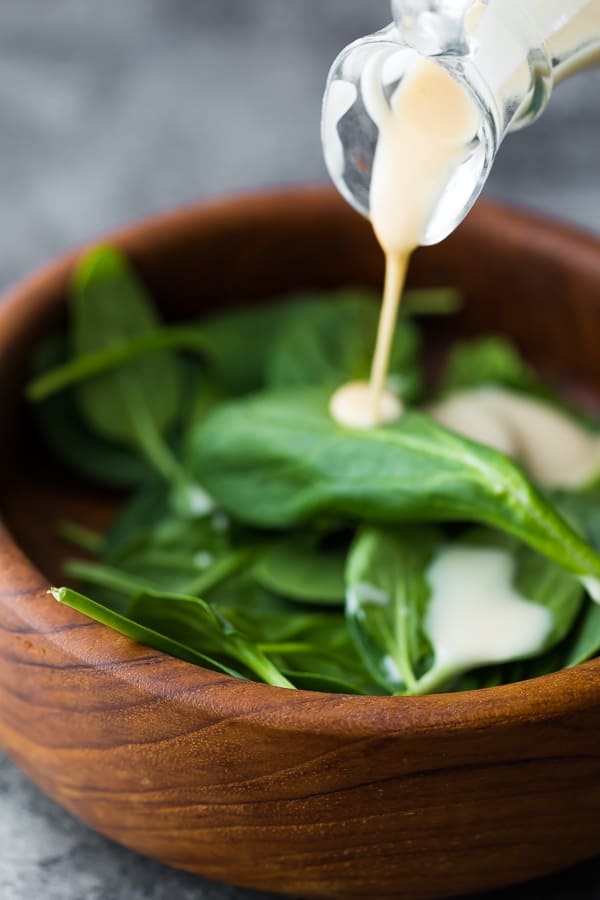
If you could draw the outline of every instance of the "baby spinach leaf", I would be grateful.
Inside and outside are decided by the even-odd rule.
[[[181,478],[180,470],[162,436],[176,423],[181,403],[182,382],[176,360],[168,351],[161,351],[149,356],[132,360],[116,369],[83,382],[77,386],[76,392],[80,413],[90,428],[106,439],[139,450],[168,480]],[[79,264],[73,280],[71,304],[73,354],[76,358],[100,351],[157,329],[159,323],[151,303],[142,286],[122,255],[113,249],[100,247],[94,250]]]
[[[546,396],[549,392],[532,368],[524,362],[516,347],[508,339],[498,336],[485,336],[457,343],[449,355],[441,388],[445,392],[474,388],[486,385],[496,385],[538,395]]]
[[[134,487],[145,481],[152,471],[147,462],[131,449],[113,443],[94,434],[82,420],[70,390],[49,398],[46,402],[32,406],[33,420],[46,446],[58,460],[69,468],[98,483],[118,487]],[[64,338],[50,338],[40,346],[34,364],[36,371],[44,371],[64,357],[66,351]]]
[[[347,564],[346,616],[353,640],[367,669],[381,686],[393,693],[413,692],[417,688],[418,676],[423,671],[425,659],[431,654],[431,649],[424,635],[422,626],[429,596],[429,587],[426,580],[426,570],[440,537],[436,530],[428,527],[415,527],[402,529],[367,527],[360,532],[352,547]]]
[[[276,337],[267,359],[267,383],[274,388],[316,385],[328,385],[333,388],[344,382],[368,378],[378,326],[379,304],[370,292],[345,290],[329,296],[326,301],[320,296],[294,304],[280,332]],[[414,397],[420,385],[419,361],[420,341],[417,329],[410,321],[403,318],[396,329],[391,353],[390,374],[395,390],[405,398]]]
[[[203,355],[206,341],[201,331],[194,325],[153,327],[130,338],[125,338],[98,350],[94,350],[66,361],[55,361],[52,367],[36,375],[28,384],[26,390],[27,398],[32,402],[37,403],[74,385],[109,372],[139,358],[162,351],[181,350],[191,350]]]
[[[254,577],[264,588],[288,598],[306,603],[343,605],[345,591],[344,572],[347,546],[327,547],[318,532],[307,531],[278,539],[274,538],[259,559],[253,570]]]
[[[105,554],[107,560],[112,561],[118,559],[120,554],[132,544],[138,544],[146,541],[149,531],[162,520],[169,508],[169,493],[168,486],[155,476],[151,476],[119,510],[105,536]]]
[[[301,640],[273,642],[258,641],[259,646],[267,653],[284,673],[294,672],[294,684],[301,672],[309,675],[313,679],[317,676],[335,680],[338,685],[344,684],[343,692],[366,694],[384,693],[363,663],[351,640],[348,628],[342,616],[321,615],[318,633],[309,626],[301,636]],[[291,618],[295,620],[296,616],[292,611]]]
[[[266,361],[274,341],[297,302],[296,296],[262,305],[230,310],[203,319],[200,326],[204,337],[209,372],[226,395],[240,395],[264,388]]]
[[[515,559],[515,577],[514,581],[517,591],[531,602],[541,605],[548,609],[552,615],[553,625],[542,650],[546,651],[561,642],[572,628],[582,607],[584,596],[584,590],[581,582],[564,569],[523,545],[499,535],[494,535],[495,544],[509,548]]]
[[[567,491],[563,490],[548,492],[551,498],[566,517],[575,522],[595,548],[600,552],[600,484],[594,483],[577,491]]]
[[[323,646],[316,645],[305,649],[275,657],[282,671],[298,688],[342,693],[375,695],[386,693],[369,675],[362,665],[358,656],[354,654],[349,659],[341,659],[329,654]]]
[[[161,631],[155,631],[124,615],[120,614],[93,600],[69,588],[51,588],[52,594],[56,600],[78,611],[96,621],[110,627],[135,641],[191,663],[213,669],[235,677],[244,678],[243,674],[220,661],[210,657],[184,642],[180,642],[166,635]]]
[[[170,592],[197,595],[207,592],[251,562],[253,553],[247,549],[234,551],[217,559],[204,569],[193,568],[193,560],[168,557],[168,562],[155,551],[140,554],[142,563],[137,568],[129,562],[129,567],[116,567],[101,563],[92,563],[75,559],[67,561],[63,567],[65,573],[82,581],[87,585],[93,585],[133,597],[139,593],[161,587]],[[169,586],[177,585],[178,590]]]
[[[458,678],[451,684],[447,686],[446,690],[452,692],[456,692],[476,690],[487,688],[495,687],[506,683],[505,667],[497,665],[484,667],[467,672]]]
[[[293,686],[256,644],[239,632],[221,615],[216,613],[200,598],[153,591],[148,591],[137,596],[130,605],[129,616],[147,628],[200,651],[224,656],[242,664],[268,684],[289,688]]]
[[[294,685],[297,689],[320,692],[344,694],[362,694],[366,692],[357,688],[354,682],[345,680],[343,677],[337,677],[333,675],[321,673],[313,673],[302,671],[284,670],[283,673]]]
[[[341,690],[346,693],[380,693],[381,689],[366,670],[352,642],[342,610],[321,608],[318,612],[309,606],[302,607],[295,601],[288,601],[265,590],[253,580],[251,571],[245,570],[209,592],[206,597],[212,608],[221,612],[230,623],[254,641],[298,687],[319,690]],[[322,680],[321,687],[309,688],[308,675],[314,685],[319,677],[329,681],[328,689]],[[300,671],[308,676],[299,681]]]
[[[60,538],[88,554],[97,557],[101,556],[105,549],[105,539],[102,534],[80,523],[70,519],[61,519],[56,524],[56,532]]]
[[[404,315],[415,316],[446,316],[455,314],[460,311],[463,305],[463,296],[458,288],[450,287],[427,287],[425,288],[411,288],[405,291],[401,305]],[[376,300],[380,300],[379,294]]]
[[[600,654],[600,605],[593,602],[588,602],[584,615],[578,627],[568,648],[564,665],[568,667],[582,663]]]
[[[221,393],[239,395],[264,387],[273,343],[282,331],[290,332],[288,320],[304,324],[312,317],[317,340],[323,326],[331,327],[332,320],[339,317],[348,301],[354,310],[359,299],[371,309],[365,314],[370,321],[378,307],[379,296],[368,292],[352,289],[333,292],[303,295],[280,299],[268,305],[214,315],[198,322],[156,327],[67,361],[57,359],[46,371],[38,372],[27,386],[26,393],[30,401],[39,402],[67,388],[96,376],[102,375],[143,356],[171,350],[191,351],[205,361],[203,384],[214,382],[210,388],[215,396]],[[448,315],[460,308],[460,295],[452,288],[427,288],[408,290],[401,305],[405,315]],[[395,354],[396,362],[413,355],[416,334],[414,327],[404,321]],[[408,384],[416,379],[418,372],[410,368],[401,375],[397,371],[392,377]],[[340,329],[351,331],[354,323],[352,318],[346,323],[340,320]],[[325,374],[330,379],[332,366],[326,363]],[[317,364],[323,368],[322,357]]]
[[[320,514],[333,514],[371,521],[403,523],[409,521],[474,521],[496,527],[515,536],[576,575],[600,577],[600,558],[532,485],[517,466],[500,453],[448,431],[423,414],[408,411],[397,423],[367,430],[352,430],[338,426],[329,416],[327,391],[291,391],[266,393],[220,407],[192,432],[189,447],[190,465],[220,504],[241,520],[255,525],[280,528],[301,524]]]
[[[581,527],[594,547],[600,550],[600,487],[595,484],[584,490],[573,492],[557,492],[555,496],[560,508]],[[576,625],[565,654],[564,665],[568,667],[584,662],[600,654],[600,604],[588,601],[582,616]]]

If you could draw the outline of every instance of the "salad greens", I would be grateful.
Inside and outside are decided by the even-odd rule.
[[[136,641],[222,673],[282,687],[346,693],[404,695],[495,686],[578,664],[600,653],[600,609],[588,593],[600,584],[600,487],[553,491],[537,486],[505,455],[451,432],[420,411],[434,395],[492,384],[565,405],[504,337],[492,336],[458,344],[450,353],[438,386],[428,385],[422,358],[421,315],[450,315],[461,305],[457,292],[444,288],[407,292],[393,348],[389,385],[411,408],[397,423],[364,431],[341,428],[329,417],[328,397],[341,382],[367,378],[378,318],[378,298],[363,288],[306,293],[181,324],[161,323],[148,292],[123,256],[111,247],[99,247],[83,258],[72,281],[67,332],[50,336],[38,349],[27,391],[34,423],[50,451],[65,465],[98,483],[130,492],[106,534],[93,533],[82,523],[60,521],[55,527],[81,552],[65,564],[65,573],[78,588],[53,587],[55,598]],[[435,663],[440,651],[428,626],[433,592],[428,572],[445,547],[498,548],[510,556],[514,587],[526,601],[544,608],[551,626],[535,650],[524,658],[487,656],[449,671]]]
[[[450,432],[422,413],[409,411],[391,425],[363,430],[344,428],[333,421],[328,410],[328,391],[261,392],[241,401],[222,404],[190,434],[189,461],[197,476],[203,478],[222,507],[249,524],[266,527],[292,527],[324,514],[381,522],[430,521],[474,521],[494,526],[516,536],[576,575],[600,576],[600,557],[531,485],[520,469],[503,454]]]

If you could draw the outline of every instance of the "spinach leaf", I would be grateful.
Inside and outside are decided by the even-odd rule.
[[[444,376],[440,388],[442,394],[451,393],[488,386],[496,386],[532,396],[547,403],[587,428],[597,428],[598,422],[597,417],[574,407],[555,388],[544,382],[537,372],[522,357],[515,346],[508,339],[498,336],[487,336],[459,343],[455,345],[448,357]]]
[[[585,489],[573,492],[554,492],[554,497],[560,509],[581,528],[595,548],[600,550],[600,485],[594,484]],[[568,667],[587,661],[600,653],[600,605],[589,600],[582,616],[576,625],[564,657],[564,665]]]
[[[301,524],[322,513],[380,522],[471,521],[491,525],[512,534],[578,576],[600,577],[600,558],[527,480],[522,471],[502,454],[446,430],[421,413],[409,412],[394,424],[362,431],[339,427],[328,414],[328,392],[312,391],[271,392],[221,406],[191,433],[188,450],[190,465],[220,504],[239,519],[255,525],[282,528]]]
[[[410,316],[446,316],[458,313],[463,305],[463,296],[457,288],[449,287],[429,287],[427,288],[410,288],[406,290],[402,299],[401,308],[404,314]],[[379,294],[376,299],[380,300]]]
[[[347,546],[328,547],[319,533],[307,531],[278,539],[274,538],[254,567],[253,574],[257,581],[266,589],[288,598],[306,603],[343,605],[345,592],[344,573]]]
[[[301,606],[295,601],[289,601],[265,590],[254,581],[251,570],[244,570],[205,595],[212,608],[222,613],[229,622],[254,641],[277,665],[296,686],[316,690],[334,690],[346,693],[381,694],[381,688],[369,674],[354,646],[342,610]]]
[[[592,545],[600,552],[600,484],[594,483],[575,491],[557,490],[548,492],[550,497],[567,518],[575,523],[585,534]]]
[[[447,691],[455,693],[465,691],[477,690],[499,686],[507,682],[504,666],[498,665],[494,665],[472,670],[463,674],[452,683],[446,687]]]
[[[361,296],[363,308],[368,304],[367,318],[371,322],[380,297],[365,291],[343,290],[338,292],[301,295],[282,299],[268,305],[214,315],[199,322],[156,327],[68,361],[56,360],[45,371],[37,373],[27,386],[26,393],[30,401],[39,402],[67,388],[93,377],[104,374],[141,357],[161,351],[178,350],[191,351],[203,359],[203,383],[210,382],[213,396],[221,394],[238,395],[264,387],[273,344],[282,331],[289,331],[288,320],[304,323],[313,316],[315,336],[319,341],[319,327],[331,328],[333,317],[338,320],[342,333],[347,326],[338,317],[347,302],[354,309]],[[402,303],[406,315],[442,315],[454,313],[460,307],[460,295],[451,288],[409,289]],[[404,321],[394,356],[395,360],[409,363],[417,348],[415,328]],[[392,377],[409,383],[416,378],[417,372],[410,369],[401,375],[397,373]],[[325,360],[325,376],[330,379],[332,367]],[[351,333],[353,323],[351,319],[348,324]],[[323,360],[318,358],[318,365],[323,367]],[[348,353],[344,350],[343,356],[348,361]]]
[[[441,387],[443,392],[448,392],[473,388],[488,385],[496,385],[536,395],[546,396],[550,393],[530,366],[524,362],[516,347],[508,339],[498,336],[485,336],[457,343],[449,354]]]
[[[209,373],[226,395],[242,395],[264,387],[266,362],[271,350],[273,342],[300,299],[293,296],[263,305],[231,310],[205,318],[199,323],[203,336]]]
[[[176,424],[181,404],[182,381],[176,360],[168,351],[161,351],[149,356],[132,360],[116,369],[81,383],[77,386],[76,395],[81,416],[91,428],[105,439],[139,450],[167,480],[181,480],[181,471],[162,436]],[[114,249],[101,247],[90,252],[78,266],[73,281],[71,303],[73,353],[76,358],[109,348],[114,345],[150,332],[158,328],[158,321],[150,301],[140,283],[121,254]]]
[[[381,686],[393,693],[410,693],[417,690],[419,677],[432,653],[422,627],[430,591],[426,579],[426,570],[440,538],[435,529],[424,527],[400,529],[367,527],[360,532],[351,549],[347,566],[346,616],[352,637],[367,669]]]
[[[283,672],[298,688],[351,694],[374,695],[386,693],[369,675],[362,665],[360,660],[354,652],[350,658],[345,659],[330,653],[321,645],[297,649],[274,657]]]
[[[81,418],[71,391],[64,391],[31,408],[35,427],[39,431],[45,445],[61,463],[89,479],[113,487],[135,487],[144,482],[152,471],[147,462],[131,449],[117,445],[94,434]],[[65,358],[65,342],[62,337],[49,339],[40,346],[34,361],[35,370],[41,372]]]
[[[105,536],[105,558],[110,561],[115,561],[123,551],[128,549],[131,544],[135,545],[145,541],[149,532],[161,521],[169,509],[169,490],[167,485],[160,479],[154,476],[147,480],[119,510]]]
[[[237,550],[217,559],[207,567],[194,567],[193,561],[183,557],[159,556],[155,550],[141,554],[141,564],[137,567],[130,565],[117,567],[102,563],[93,563],[76,559],[68,560],[63,567],[65,573],[82,581],[87,585],[93,585],[131,597],[160,587],[171,593],[184,593],[195,596],[207,592],[251,562],[252,555],[250,550]]]
[[[267,384],[275,388],[317,385],[327,385],[333,388],[344,382],[368,378],[377,331],[379,315],[379,304],[370,292],[345,290],[330,295],[326,302],[319,296],[299,302],[292,306],[282,329],[275,339],[267,360]],[[419,367],[420,341],[417,329],[410,321],[403,319],[396,328],[390,362],[390,379],[396,392],[406,399],[414,397],[418,393],[421,381]]]
[[[343,694],[358,694],[371,693],[359,689],[353,681],[335,675],[302,671],[283,670],[283,674],[292,682],[297,689],[310,691]],[[377,693],[376,689],[373,693]]]
[[[100,533],[71,519],[61,519],[56,524],[56,533],[60,538],[88,554],[97,557],[101,556],[105,549],[105,537]]]
[[[147,591],[135,597],[129,608],[129,616],[135,621],[150,629],[202,652],[206,652],[241,663],[266,683],[276,686],[289,688],[293,686],[257,645],[239,631],[219,613],[214,612],[207,603],[196,597],[153,591]]]
[[[515,574],[514,583],[517,591],[531,602],[541,605],[548,609],[552,616],[553,626],[542,649],[543,652],[560,643],[569,633],[581,610],[584,598],[584,590],[581,582],[566,571],[527,547],[495,533],[493,537],[495,545],[504,546],[511,551],[515,560]],[[484,535],[480,540],[488,541]]]
[[[156,631],[143,625],[124,615],[120,614],[93,600],[69,588],[51,588],[51,593],[57,601],[62,603],[138,642],[194,664],[207,667],[235,677],[245,678],[244,674],[188,645],[173,639],[160,631]]]
[[[588,602],[584,615],[575,633],[568,649],[564,663],[565,667],[573,666],[584,662],[600,654],[600,605],[593,602]]]
[[[66,361],[55,361],[52,367],[34,376],[26,388],[27,399],[35,403],[42,401],[74,385],[107,373],[130,362],[160,351],[187,350],[200,354],[204,353],[206,340],[196,325],[170,326],[154,327],[129,338],[125,338],[100,349],[91,351]]]

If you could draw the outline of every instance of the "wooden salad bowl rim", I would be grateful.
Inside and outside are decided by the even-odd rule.
[[[17,545],[6,524],[0,520],[0,605],[21,645],[21,652],[35,665],[44,665],[54,652],[68,657],[73,668],[99,668],[112,679],[131,684],[141,693],[210,712],[214,716],[250,715],[255,724],[295,731],[355,737],[388,733],[475,730],[556,717],[564,713],[589,710],[600,707],[600,659],[522,683],[472,691],[412,698],[351,696],[287,690],[240,680],[195,666],[141,646],[61,605],[48,595],[49,582]],[[106,240],[117,244],[134,257],[157,252],[191,229],[201,233],[234,217],[270,216],[273,205],[307,211],[316,216],[343,203],[329,188],[315,186],[233,196],[154,217],[108,235]],[[491,236],[510,229],[516,240],[524,239],[549,252],[566,255],[579,266],[600,273],[600,240],[537,215],[488,202],[479,203],[462,228],[483,229]],[[67,254],[17,285],[4,297],[0,309],[0,355],[8,352],[36,318],[60,307],[70,273],[81,250]]]

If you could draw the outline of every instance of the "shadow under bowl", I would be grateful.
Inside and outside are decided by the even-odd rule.
[[[72,517],[93,525],[107,524],[117,498],[73,478],[23,438],[22,391],[33,347],[64,315],[66,286],[78,255],[73,253],[16,287],[0,309],[0,420],[3,426],[0,490],[0,742],[9,755],[41,788],[90,826],[121,843],[171,865],[242,886],[322,898],[440,897],[505,885],[555,870],[600,852],[600,660],[525,683],[467,693],[411,698],[353,697],[289,691],[236,680],[148,650],[56,603],[46,592],[68,550],[53,533],[56,518]],[[330,191],[316,187],[237,197],[153,219],[107,238],[127,251],[168,318],[180,318],[241,302],[250,303],[299,288],[382,283],[382,261],[368,226]],[[534,362],[585,394],[600,396],[600,243],[565,227],[483,202],[446,243],[417,252],[411,271],[413,285],[457,284],[467,297],[464,310],[453,322],[428,322],[427,341],[435,349],[459,335],[505,332]]]

